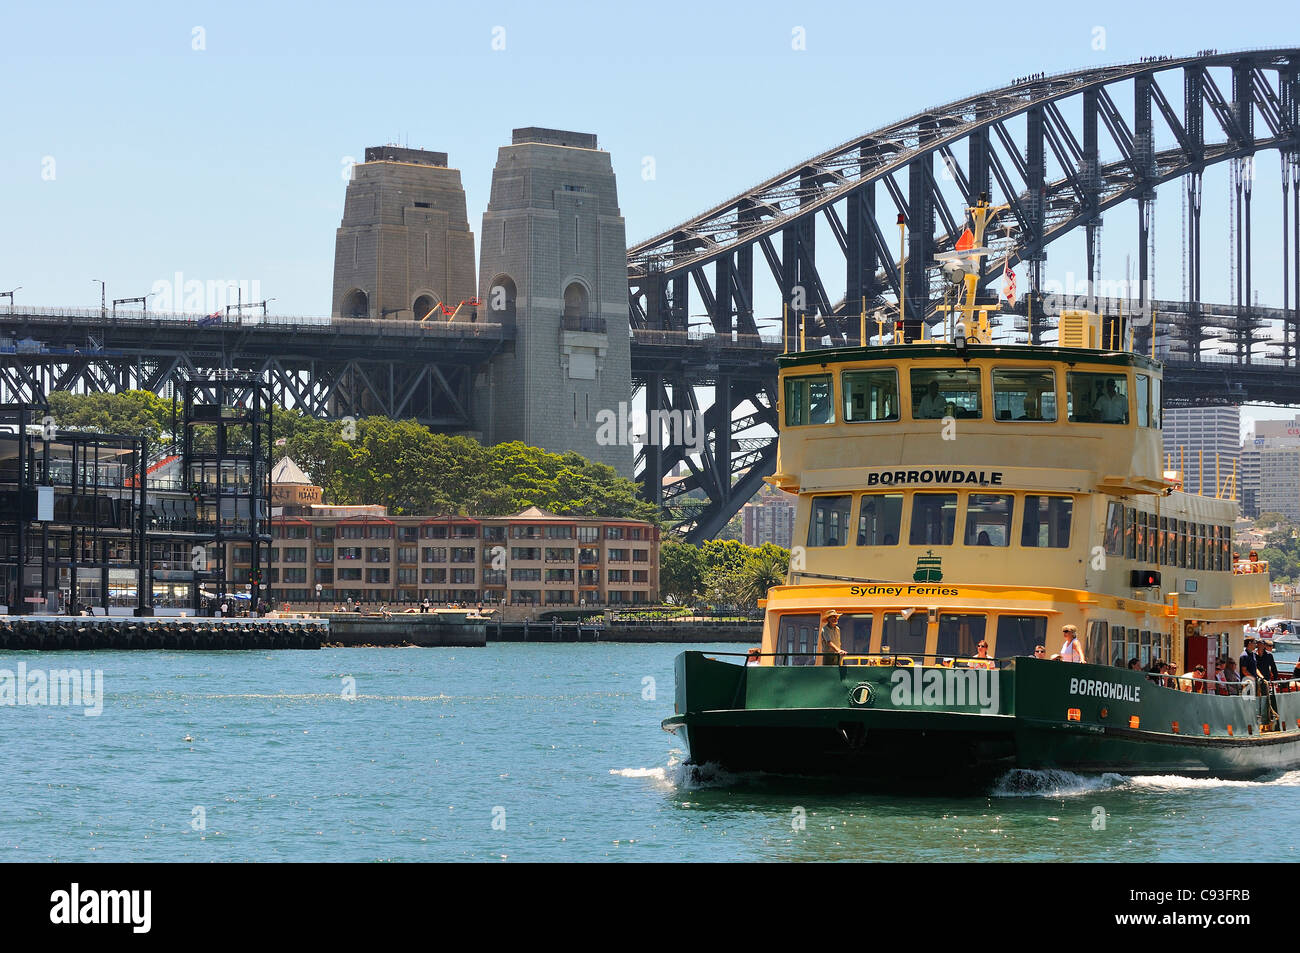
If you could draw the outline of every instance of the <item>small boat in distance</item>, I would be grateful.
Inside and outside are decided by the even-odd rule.
[[[1289,679],[1220,682],[1218,662],[1243,655],[1243,628],[1275,613],[1266,560],[1238,558],[1231,546],[1237,504],[1221,487],[1212,496],[1184,492],[1180,473],[1165,469],[1162,444],[1162,364],[1125,346],[1124,324],[1083,310],[1060,314],[1056,346],[992,344],[987,304],[976,303],[984,230],[996,212],[983,200],[969,212],[975,247],[944,262],[957,292],[942,339],[906,341],[900,323],[867,346],[815,349],[780,357],[779,456],[769,483],[798,497],[791,568],[786,584],[768,590],[761,648],[739,657],[686,651],[677,658],[674,714],[662,723],[684,743],[688,763],[715,763],[727,769],[847,778],[870,785],[904,784],[938,790],[985,784],[1012,768],[1247,778],[1300,765],[1300,693]]]

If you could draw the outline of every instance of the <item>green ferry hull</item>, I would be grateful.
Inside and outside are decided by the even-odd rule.
[[[663,724],[683,741],[690,764],[716,764],[730,770],[838,778],[878,787],[919,786],[945,790],[983,786],[1012,769],[1063,769],[1079,773],[1166,774],[1245,779],[1300,766],[1300,693],[1281,693],[1268,697],[1196,695],[1156,685],[1143,674],[1108,667],[1018,658],[1012,667],[998,671],[862,666],[742,666],[688,651],[677,658],[677,713]]]

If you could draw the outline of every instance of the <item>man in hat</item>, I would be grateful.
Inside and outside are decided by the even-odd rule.
[[[820,629],[817,649],[818,655],[817,664],[824,665],[838,665],[841,659],[846,654],[841,647],[841,635],[838,623],[841,614],[836,610],[832,609],[824,613],[822,625]]]
[[[1271,681],[1279,681],[1280,675],[1272,651],[1274,644],[1272,639],[1266,637],[1257,641],[1257,653],[1256,660],[1259,677]]]

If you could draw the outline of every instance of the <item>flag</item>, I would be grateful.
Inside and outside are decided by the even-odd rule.
[[[1016,280],[1014,271],[1010,268],[1009,256],[1005,259],[1004,266],[1004,294],[1013,308],[1016,302]]]
[[[974,246],[974,235],[968,227],[959,238],[955,246],[956,251],[966,251]]]

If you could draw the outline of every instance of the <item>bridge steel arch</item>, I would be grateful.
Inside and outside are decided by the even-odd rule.
[[[1030,341],[1040,340],[1052,317],[1044,311],[1042,269],[1048,246],[1078,229],[1086,230],[1087,280],[1099,279],[1102,214],[1124,202],[1138,204],[1138,304],[1151,304],[1152,205],[1158,187],[1179,179],[1185,181],[1187,301],[1165,324],[1170,363],[1200,364],[1204,342],[1217,339],[1241,364],[1277,360],[1295,367],[1300,331],[1294,300],[1300,296],[1300,49],[1286,48],[1168,57],[1052,75],[1039,74],[924,111],[836,146],[628,250],[630,319],[636,339],[689,338],[691,313],[703,312],[721,349],[716,353],[657,347],[653,360],[634,361],[634,381],[643,388],[646,411],[698,413],[696,390],[712,386],[714,402],[704,413],[705,448],[644,447],[636,460],[645,497],[678,512],[678,528],[690,539],[707,539],[717,533],[775,467],[775,442],[754,429],[775,426],[776,371],[769,358],[733,366],[718,358],[729,341],[759,337],[755,280],[767,272],[782,303],[781,346],[796,348],[802,327],[811,339],[838,344],[860,344],[860,311],[903,307],[908,340],[934,320],[942,292],[933,256],[952,247],[965,224],[965,208],[983,194],[1009,207],[995,242],[997,262],[1028,263],[1029,289],[1019,306]],[[1265,319],[1253,309],[1250,218],[1254,155],[1271,149],[1281,155],[1283,224],[1282,340],[1269,342]],[[1200,183],[1207,167],[1229,162],[1236,199],[1235,302],[1228,315],[1200,307]],[[887,207],[907,224],[907,247],[900,261],[893,233],[879,222]],[[1132,329],[1140,345],[1157,330],[1148,322]],[[1001,275],[986,264],[982,285]],[[684,463],[687,474],[665,482]]]

